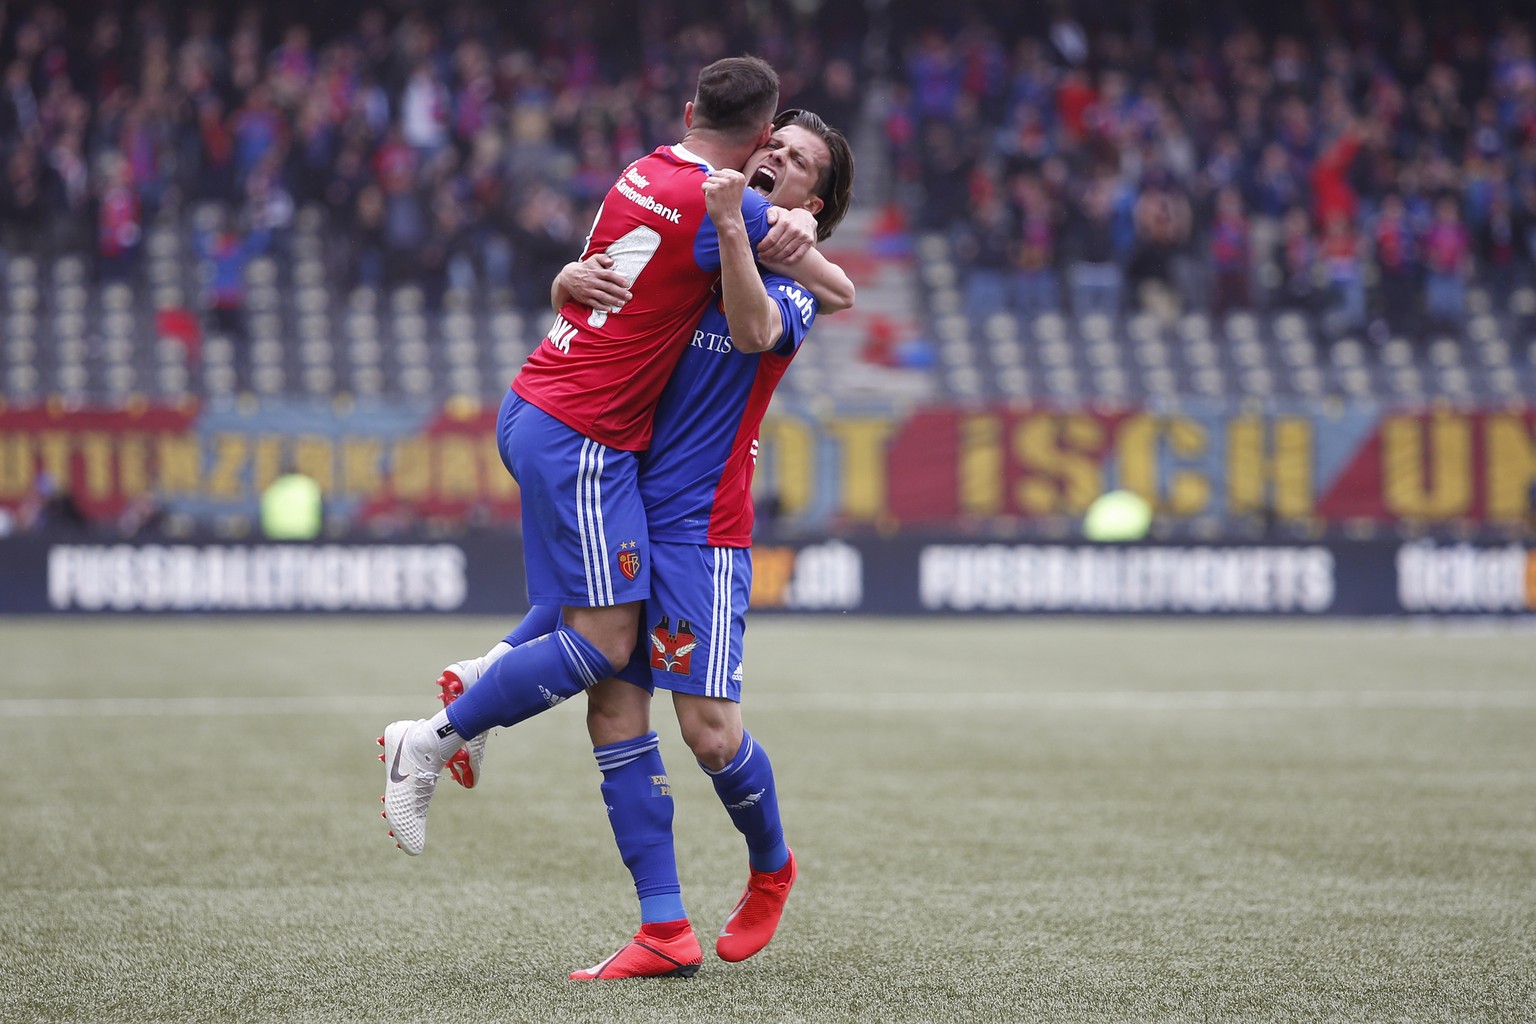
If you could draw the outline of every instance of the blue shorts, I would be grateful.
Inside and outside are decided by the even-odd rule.
[[[650,591],[651,558],[647,521],[638,485],[638,461],[635,453],[614,449],[593,441],[508,390],[498,416],[497,437],[501,458],[519,485],[529,603],[567,607],[609,606],[646,599]]]
[[[656,542],[652,543],[652,592],[641,619],[641,634],[634,655],[618,676],[651,692],[656,688],[740,702],[745,618],[751,586],[751,549]]]

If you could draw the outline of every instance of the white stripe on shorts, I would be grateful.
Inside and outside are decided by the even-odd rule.
[[[605,530],[602,506],[601,478],[606,450],[600,443],[584,438],[579,462],[576,501],[577,526],[584,559],[584,569],[590,606],[609,606],[614,603],[611,574],[607,563]]]
[[[710,655],[706,666],[705,696],[723,698],[727,697],[732,616],[732,590],[735,549],[715,547],[714,552],[712,615],[710,631]]]

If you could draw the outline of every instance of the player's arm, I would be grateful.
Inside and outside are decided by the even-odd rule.
[[[807,209],[788,209],[769,205],[765,212],[767,230],[754,247],[758,259],[779,262],[794,262],[813,246],[817,235],[817,224],[814,217]]]
[[[762,261],[762,266],[770,271],[790,277],[816,296],[821,313],[828,314],[848,309],[854,305],[856,293],[854,284],[840,266],[829,260],[815,248],[811,248],[797,261],[788,264],[776,262]]]
[[[615,261],[605,253],[598,252],[582,261],[574,261],[565,265],[552,283],[551,304],[557,312],[567,303],[572,301],[592,309],[612,311],[630,300],[629,283],[624,276],[610,269]]]
[[[769,296],[760,276],[741,206],[746,180],[741,172],[727,169],[712,172],[703,186],[707,209],[719,240],[722,298],[734,349],[748,353],[759,353],[771,350],[783,335],[784,327],[779,306]]]

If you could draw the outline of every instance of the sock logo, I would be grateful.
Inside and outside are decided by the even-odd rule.
[[[671,630],[669,616],[663,615],[651,633],[652,655],[649,663],[653,669],[684,675],[690,674],[691,654],[699,643],[692,630],[689,620],[679,619],[676,632]]]
[[[764,796],[765,790],[760,790],[749,795],[739,803],[726,805],[727,809],[731,811],[741,811],[749,809],[758,803]]]
[[[632,581],[636,579],[641,569],[641,556],[636,549],[637,541],[626,541],[621,543],[620,550],[617,555],[617,560],[620,570],[627,579]]]
[[[670,796],[670,781],[668,776],[664,774],[650,776],[653,796]]]
[[[541,695],[548,707],[553,707],[564,701],[565,697],[554,693],[540,684],[539,689]]]

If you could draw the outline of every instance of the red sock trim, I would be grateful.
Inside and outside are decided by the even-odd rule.
[[[690,926],[688,920],[684,918],[675,921],[642,923],[640,931],[644,934],[665,941],[677,938],[688,930]]]

